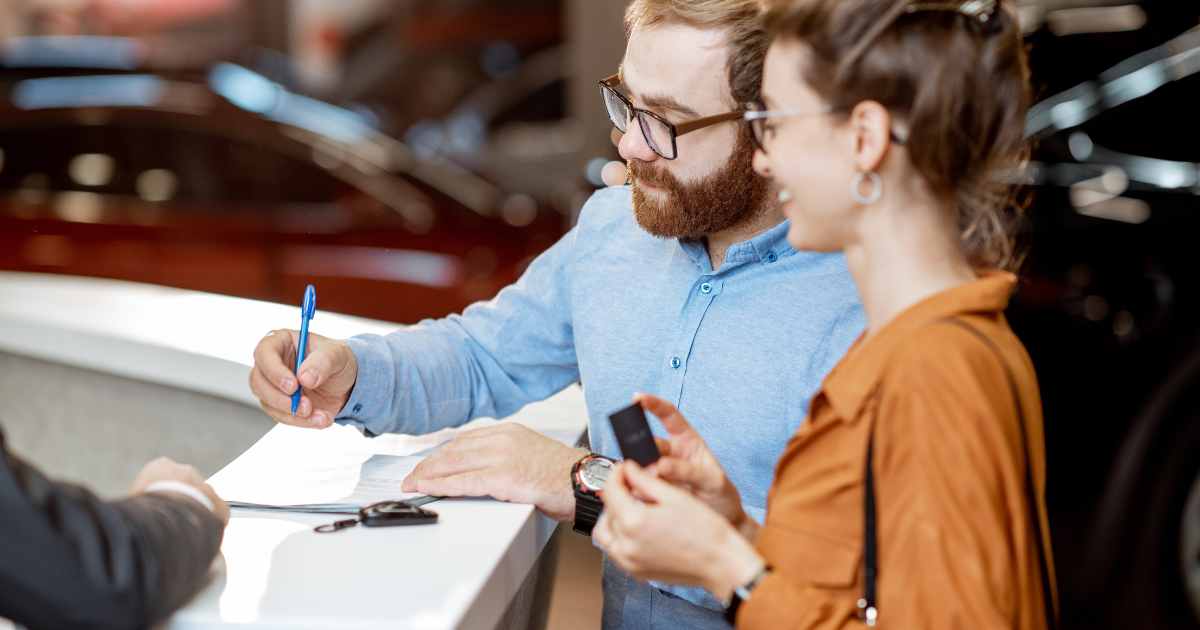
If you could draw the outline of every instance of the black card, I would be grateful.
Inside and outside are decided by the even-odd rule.
[[[610,419],[623,456],[636,462],[643,467],[648,466],[659,459],[660,453],[655,442],[643,409],[639,404],[634,404],[609,415]]]

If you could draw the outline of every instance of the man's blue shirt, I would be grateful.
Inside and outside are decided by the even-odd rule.
[[[588,409],[590,444],[594,452],[619,459],[620,452],[606,416],[629,403],[634,392],[650,392],[673,402],[707,442],[741,494],[747,512],[761,522],[776,462],[801,422],[821,381],[861,332],[865,319],[842,255],[798,252],[786,243],[787,221],[729,249],[720,270],[712,270],[705,243],[657,238],[643,231],[634,219],[629,188],[619,187],[599,191],[585,204],[578,225],[532,263],[521,279],[489,301],[470,306],[460,315],[422,322],[384,336],[363,335],[349,340],[358,362],[358,381],[338,421],[372,434],[395,432],[420,434],[462,424],[476,417],[505,417],[578,381],[583,384]],[[716,602],[697,589],[668,589],[711,608]],[[655,434],[666,437],[665,429],[651,417]]]

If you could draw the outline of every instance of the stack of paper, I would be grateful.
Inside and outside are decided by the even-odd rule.
[[[208,481],[220,496],[235,508],[300,512],[357,513],[358,509],[375,502],[387,500],[403,500],[419,505],[436,499],[401,491],[401,482],[421,460],[439,445],[453,438],[456,432],[495,424],[493,419],[478,419],[459,429],[448,429],[423,436],[389,435],[366,439],[354,429],[338,425],[321,430],[278,425]],[[572,387],[548,400],[530,405],[520,412],[521,423],[550,437],[571,446],[579,439],[586,425],[582,390]]]
[[[379,501],[417,499],[422,495],[401,492],[401,482],[432,449],[453,436],[453,430],[422,436],[389,435],[371,439],[363,437],[354,429],[336,425],[322,431],[280,425],[271,430],[240,456],[208,480],[219,495],[233,507],[267,510],[330,513],[356,513],[360,507]]]

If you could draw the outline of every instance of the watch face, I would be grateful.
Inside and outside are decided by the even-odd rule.
[[[598,457],[594,457],[585,462],[580,471],[580,478],[582,485],[593,491],[597,491],[602,490],[612,470],[612,462],[606,459]]]

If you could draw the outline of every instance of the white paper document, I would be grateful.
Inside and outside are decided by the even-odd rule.
[[[453,430],[422,436],[389,435],[372,439],[363,437],[354,429],[337,425],[321,431],[280,425],[271,430],[240,456],[208,480],[219,495],[234,507],[307,512],[352,513],[369,504],[385,500],[410,500],[422,495],[402,492],[401,482],[432,449],[453,436]]]
[[[458,432],[493,425],[495,420],[479,419],[458,429],[449,429],[422,436],[394,435],[366,438],[353,428],[337,425],[320,430],[277,425],[237,458],[210,478],[209,482],[220,497],[236,508],[301,512],[356,513],[361,507],[384,500],[406,500],[422,503],[421,494],[401,492],[402,481],[423,458]],[[578,388],[571,388],[552,399],[527,406],[520,414],[522,424],[572,446],[583,431],[585,416],[582,393]]]

